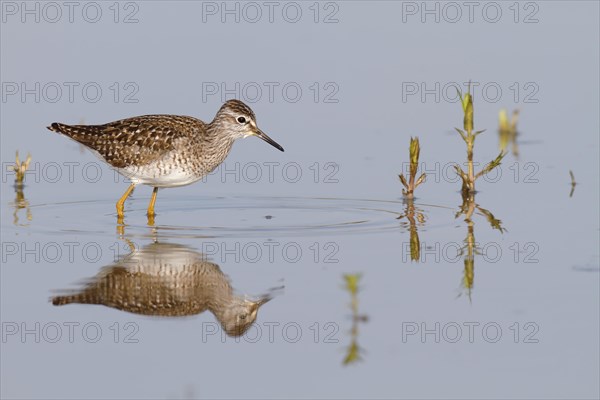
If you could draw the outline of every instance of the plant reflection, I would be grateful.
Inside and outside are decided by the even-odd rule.
[[[473,214],[484,216],[492,228],[498,230],[502,233],[506,230],[502,226],[502,222],[493,215],[490,211],[479,206],[475,201],[475,193],[463,194],[462,199],[463,201],[458,212],[456,213],[455,218],[459,218],[463,214],[467,225],[467,235],[464,241],[465,245],[459,250],[459,256],[464,256],[464,272],[461,285],[466,292],[471,302],[471,294],[474,286],[475,260],[475,255],[481,255],[481,251],[478,247],[475,239]]]
[[[426,219],[424,211],[416,207],[415,207],[413,198],[406,198],[405,203],[406,207],[404,212],[405,213],[396,218],[401,221],[401,225],[405,228],[409,230],[410,236],[410,253],[412,261],[420,261],[420,252],[421,246],[418,231],[418,227],[424,227]]]
[[[208,310],[214,315],[229,336],[239,336],[245,333],[255,321],[260,307],[272,298],[271,294],[262,295],[257,299],[249,299],[246,295],[241,296],[235,295],[229,279],[221,270],[218,265],[208,261],[204,255],[187,246],[177,244],[156,242],[137,250],[132,243],[128,242],[133,251],[119,260],[113,265],[103,267],[97,275],[88,281],[82,289],[68,292],[52,298],[52,303],[57,306],[68,304],[97,304],[137,314],[153,316],[180,317],[198,314]]]
[[[359,282],[361,278],[361,274],[345,274],[343,275],[345,282],[344,289],[350,293],[351,299],[350,307],[352,314],[352,325],[350,333],[351,337],[351,342],[348,346],[346,355],[343,361],[343,365],[348,365],[356,362],[362,359],[361,354],[363,351],[358,344],[359,327],[359,323],[368,321],[368,316],[363,314],[359,314],[358,309],[358,300]]]
[[[575,179],[574,174],[570,169],[569,172],[571,180],[571,188],[569,196],[570,198],[573,196],[577,183]]]
[[[519,154],[517,139],[518,134],[517,125],[519,113],[519,110],[513,110],[512,116],[510,120],[509,119],[507,110],[503,109],[499,112],[499,137],[500,141],[499,146],[501,151],[505,151],[510,144],[512,149],[512,153],[514,157],[518,158]]]
[[[32,219],[32,214],[29,203],[24,194],[24,184],[16,184],[14,185],[16,196],[14,202],[10,203],[11,206],[14,207],[13,218],[13,224],[17,226],[28,226]],[[19,212],[24,209],[26,214],[27,223],[20,223]]]

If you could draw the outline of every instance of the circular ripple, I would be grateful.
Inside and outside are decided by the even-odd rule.
[[[154,226],[147,226],[145,203],[141,201],[131,201],[126,207],[124,225],[125,232],[128,236],[149,237],[158,233],[163,237],[179,238],[234,237],[273,237],[324,236],[374,233],[403,229],[403,223],[396,218],[406,212],[407,205],[401,200],[394,201],[334,198],[264,197],[195,197],[191,198],[161,199]],[[29,228],[34,230],[91,233],[114,233],[117,226],[115,213],[103,214],[99,210],[113,209],[114,204],[107,205],[105,201],[80,202],[34,205],[36,217]],[[429,219],[432,213],[441,212],[451,216],[446,207],[415,203],[415,208]],[[452,223],[451,219],[442,218],[448,222],[445,226]],[[433,226],[428,223],[427,230]]]

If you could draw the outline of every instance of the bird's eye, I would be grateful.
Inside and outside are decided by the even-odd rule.
[[[241,116],[237,118],[237,121],[241,124],[242,124],[246,123],[246,118]]]
[[[242,320],[245,320],[247,316],[246,314],[243,314],[238,317]]]

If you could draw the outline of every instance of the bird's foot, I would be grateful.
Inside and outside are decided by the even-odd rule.
[[[148,226],[154,226],[155,222],[155,213],[150,214],[149,212],[147,215],[147,222]]]

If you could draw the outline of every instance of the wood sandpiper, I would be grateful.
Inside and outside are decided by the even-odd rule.
[[[212,122],[206,123],[190,116],[162,115],[148,115],[135,117],[99,125],[67,125],[60,123],[53,123],[47,128],[62,134],[86,146],[123,176],[127,177],[132,183],[116,204],[118,219],[122,221],[124,214],[124,203],[138,183],[154,187],[148,210],[149,221],[153,221],[156,198],[158,189],[188,185],[201,179],[215,169],[224,161],[236,139],[252,136],[257,136],[281,151],[285,151],[282,147],[257,127],[255,114],[247,105],[238,100],[229,100],[222,105]]]

